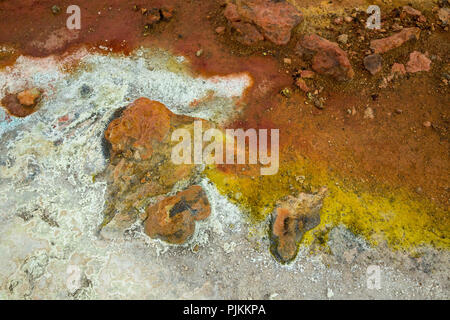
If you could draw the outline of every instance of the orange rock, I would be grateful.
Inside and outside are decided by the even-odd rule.
[[[298,78],[295,83],[296,83],[296,84],[302,91],[307,92],[311,91],[311,87],[310,89],[309,87],[306,83],[304,79],[300,78]]]
[[[421,22],[426,22],[426,18],[422,15],[422,12],[409,6],[403,6],[402,15],[409,15],[415,17]]]
[[[200,186],[190,186],[192,187],[178,193],[174,196],[168,197],[154,205],[149,207],[146,211],[147,215],[145,222],[145,232],[152,238],[158,238],[173,244],[181,244],[187,241],[193,234],[195,230],[195,221],[204,220],[209,216],[211,211],[209,203],[205,193]]]
[[[36,101],[40,98],[41,94],[40,90],[36,88],[32,88],[32,89],[25,90],[17,94],[18,102],[24,106],[29,107],[33,106],[38,102]]]
[[[301,70],[300,73],[300,77],[305,79],[309,79],[314,78],[315,73],[313,71],[309,70]]]
[[[410,58],[406,66],[406,71],[410,73],[412,73],[424,71],[429,71],[431,68],[431,60],[425,55],[417,51],[415,51],[410,54]]]
[[[296,256],[299,244],[305,232],[317,226],[320,222],[320,211],[323,199],[327,192],[326,188],[322,188],[317,194],[308,194],[302,193],[297,197],[289,196],[278,203],[272,215],[271,240],[271,244],[270,249],[275,258],[281,262],[286,263],[292,261]]]
[[[174,13],[174,9],[172,8],[163,8],[159,11],[161,11],[161,15],[163,19],[168,20],[169,20],[173,17]]]
[[[313,52],[314,56],[312,60],[312,69],[318,73],[331,76],[339,80],[348,80],[353,78],[354,72],[349,60],[346,52],[344,51],[335,43],[313,34],[304,36],[297,45],[296,52],[302,56],[306,53]]]
[[[242,31],[248,30],[252,33],[243,38],[248,40],[248,38],[257,39],[256,32],[262,35],[268,40],[278,45],[285,45],[290,41],[292,29],[302,21],[303,16],[294,6],[287,2],[276,2],[269,0],[228,0],[224,15],[235,29],[239,25]],[[253,43],[257,41],[246,41],[245,44]],[[240,41],[243,39],[237,39]]]
[[[225,30],[226,28],[222,26],[218,27],[215,29],[215,31],[217,34],[222,34]]]
[[[407,41],[414,39],[418,39],[420,33],[420,29],[415,27],[410,28],[406,28],[399,32],[389,37],[380,39],[372,40],[370,44],[371,49],[373,49],[375,53],[384,53],[400,46]]]
[[[264,40],[264,37],[259,32],[255,26],[249,23],[241,22],[232,22],[232,24],[233,28],[237,31],[238,35],[237,40],[242,43],[246,45],[251,45],[256,43],[257,42]]]
[[[373,54],[365,57],[363,61],[365,68],[373,75],[374,75],[380,71],[382,70],[382,64],[383,60],[381,56],[378,54]]]
[[[111,143],[112,149],[115,153],[120,153],[126,151],[131,146],[140,153],[140,158],[144,160],[149,158],[152,154],[153,150],[152,144],[153,140],[162,141],[169,131],[172,112],[162,104],[156,101],[152,101],[146,98],[140,98],[134,102],[131,106],[124,111],[121,117],[112,121],[105,132],[105,138]]]
[[[392,66],[391,70],[391,74],[393,75],[397,74],[400,75],[404,75],[406,74],[406,70],[404,64],[396,63],[395,62]]]

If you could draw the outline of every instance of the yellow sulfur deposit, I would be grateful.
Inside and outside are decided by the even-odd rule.
[[[393,190],[383,186],[369,186],[359,185],[347,179],[342,179],[335,174],[329,172],[317,164],[313,165],[306,159],[299,159],[294,162],[281,164],[279,174],[272,176],[260,176],[256,177],[242,176],[225,173],[215,168],[206,169],[206,174],[210,180],[214,182],[221,192],[248,212],[250,220],[254,222],[261,222],[272,211],[277,200],[292,193],[301,192],[317,192],[321,186],[327,186],[329,192],[324,201],[321,213],[321,222],[319,226],[305,234],[303,244],[310,244],[315,240],[325,242],[317,237],[326,237],[326,233],[334,226],[343,224],[355,233],[364,237],[370,243],[375,245],[384,239],[390,247],[396,249],[411,249],[416,246],[429,244],[437,248],[450,248],[450,242],[449,238],[450,228],[448,210],[437,206],[429,200],[402,188]]]

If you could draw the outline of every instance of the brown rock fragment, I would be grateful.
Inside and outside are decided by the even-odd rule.
[[[172,133],[178,129],[186,130],[193,135],[194,121],[201,120],[187,116],[174,114],[161,103],[144,98],[139,98],[124,109],[117,112],[105,131],[104,149],[109,159],[108,166],[100,178],[104,177],[108,187],[107,204],[104,211],[105,219],[101,231],[114,230],[113,234],[123,234],[125,228],[131,226],[138,218],[145,219],[141,212],[148,207],[149,203],[157,203],[166,197],[173,189],[177,183],[184,186],[192,185],[202,168],[193,164],[175,164],[172,160],[172,150],[179,141],[172,141]],[[208,122],[202,120],[203,128],[211,127]]]
[[[215,30],[216,33],[218,34],[222,34],[225,30],[226,28],[222,26],[221,27],[217,27]]]
[[[256,42],[255,40],[261,38],[256,34],[259,33],[264,38],[278,45],[284,45],[288,43],[291,37],[291,32],[294,27],[300,23],[302,19],[302,15],[294,6],[287,2],[277,2],[269,0],[228,0],[224,15],[230,23],[234,29],[239,29],[242,37],[237,39],[244,44],[252,44]],[[252,42],[247,40],[252,38]],[[246,32],[251,34],[245,35]]]
[[[270,250],[274,257],[282,263],[286,263],[291,261],[296,257],[298,246],[305,232],[314,228],[320,223],[320,211],[323,199],[326,193],[326,188],[322,188],[318,194],[309,194],[301,193],[298,197],[289,196],[278,203],[272,215],[271,238],[271,243]]]
[[[406,28],[399,32],[389,37],[380,39],[372,40],[370,44],[371,49],[376,53],[384,53],[400,46],[407,41],[414,39],[418,39],[420,33],[420,29],[415,27],[410,28]]]
[[[363,62],[366,69],[373,75],[374,75],[380,71],[382,70],[382,64],[383,60],[381,56],[378,54],[373,54],[365,57]]]
[[[406,66],[406,71],[410,73],[412,73],[424,71],[430,71],[431,67],[431,61],[428,57],[421,53],[417,51],[415,51],[410,54],[410,58]]]
[[[306,35],[299,42],[296,49],[296,52],[301,55],[311,52],[314,54],[312,61],[312,69],[318,73],[331,76],[341,81],[352,79],[354,75],[354,72],[349,60],[346,52],[341,49],[337,44],[316,35]]]
[[[414,17],[420,22],[426,22],[426,18],[423,16],[422,12],[409,6],[403,6],[402,11],[402,15],[408,15]]]
[[[391,70],[391,74],[394,75],[404,75],[406,74],[406,70],[404,64],[396,63],[395,62],[392,66]]]
[[[300,73],[300,77],[305,79],[309,79],[314,78],[315,73],[313,71],[309,70],[301,70]]]
[[[211,211],[209,203],[205,193],[200,186],[190,186],[192,187],[178,193],[174,196],[168,197],[154,205],[149,207],[146,211],[147,217],[145,224],[145,232],[152,238],[158,238],[173,244],[181,244],[187,241],[193,234],[195,230],[195,221],[204,220],[209,216]]]
[[[304,79],[300,78],[298,78],[295,83],[296,83],[296,84],[302,91],[307,92],[311,91],[311,89],[306,83]]]
[[[238,35],[237,40],[242,43],[246,45],[252,45],[260,41],[264,40],[264,38],[261,33],[257,30],[255,26],[249,23],[237,22],[233,22],[232,24],[233,28],[237,31]]]
[[[172,8],[163,8],[160,10],[162,19],[167,20],[169,20],[173,17],[174,13],[174,9]]]

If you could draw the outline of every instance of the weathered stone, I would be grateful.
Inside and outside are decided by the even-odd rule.
[[[394,63],[391,68],[391,74],[394,75],[404,75],[406,74],[406,70],[404,64],[396,63]]]
[[[31,88],[33,89],[28,89],[21,92],[17,94],[17,97],[20,104],[27,107],[31,107],[35,105],[40,97],[41,96],[41,92],[40,90],[36,88]]]
[[[225,27],[221,26],[219,28],[218,26],[215,30],[215,31],[217,34],[221,34],[225,32],[224,31],[227,29]]]
[[[172,147],[178,142],[171,141],[171,133],[175,130],[181,128],[192,131],[195,118],[174,114],[161,103],[144,98],[140,98],[128,106],[116,119],[112,120],[105,132],[105,141],[108,146],[110,159],[109,164],[104,174],[108,185],[107,206],[104,211],[106,222],[111,221],[116,215],[121,214],[120,220],[131,224],[136,220],[139,210],[145,209],[155,198],[166,194],[171,191],[176,184],[189,185],[194,181],[199,169],[194,164],[184,164],[176,165],[171,160]],[[208,127],[206,121],[203,127]]]
[[[272,214],[271,239],[271,244],[270,249],[274,257],[282,263],[286,263],[292,261],[296,256],[299,244],[305,232],[314,228],[320,223],[320,210],[322,206],[322,202],[327,190],[326,188],[322,188],[317,194],[309,194],[301,193],[296,197],[290,196],[277,203],[275,210]]]
[[[210,215],[211,209],[205,193],[200,186],[192,186],[188,189],[178,193],[174,196],[166,198],[158,203],[146,209],[147,217],[145,221],[145,230],[146,234],[153,238],[158,238],[173,244],[181,244],[187,241],[193,234],[195,230],[195,221],[206,219]]]
[[[314,78],[315,74],[313,71],[309,70],[302,70],[298,73],[300,73],[300,77],[305,79],[309,79]]]
[[[232,25],[238,34],[237,40],[242,43],[246,45],[252,45],[260,41],[264,40],[264,38],[262,34],[257,30],[255,26],[249,23],[241,22],[233,22]]]
[[[309,87],[306,83],[304,79],[300,78],[298,78],[295,83],[302,91],[307,92],[311,91],[311,87],[310,89]]]
[[[440,8],[437,13],[438,17],[444,26],[448,25],[449,24],[450,10],[449,8]]]
[[[160,10],[162,19],[166,20],[170,20],[173,17],[174,13],[174,9],[172,8],[166,7],[168,8],[163,8]]]
[[[336,43],[329,41],[316,35],[305,35],[297,45],[296,52],[301,55],[312,52],[314,55],[312,59],[312,66],[313,70],[320,74],[328,75],[342,81],[352,79],[354,75],[354,72],[349,60],[346,52],[339,47]]]
[[[422,12],[409,6],[403,6],[402,11],[402,15],[408,15],[417,18],[418,21],[421,22],[426,22],[426,18],[423,16]]]
[[[406,28],[399,32],[389,37],[380,39],[372,40],[370,44],[371,49],[376,53],[384,53],[400,46],[407,41],[414,39],[418,39],[420,32],[419,28],[414,27],[412,28]]]
[[[258,33],[266,39],[278,45],[285,45],[290,41],[292,29],[302,21],[302,15],[294,6],[287,2],[279,2],[268,0],[228,0],[224,15],[231,24],[233,28],[239,29],[241,33],[250,32],[250,34],[237,39],[245,44],[254,44],[261,37],[256,35]],[[247,40],[252,38],[252,42]]]
[[[382,70],[382,64],[383,60],[381,56],[378,54],[371,54],[373,55],[366,56],[364,59],[364,65],[367,70],[373,75],[374,75],[380,71]]]
[[[410,73],[412,73],[424,71],[430,71],[431,67],[431,61],[428,57],[421,53],[417,51],[415,51],[410,54],[410,58],[407,64],[406,65],[406,71]]]

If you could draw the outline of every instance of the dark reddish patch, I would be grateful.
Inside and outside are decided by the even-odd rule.
[[[60,116],[62,117],[58,118],[58,122],[61,123],[67,122],[69,120],[69,116],[67,115],[63,115],[65,116]]]

